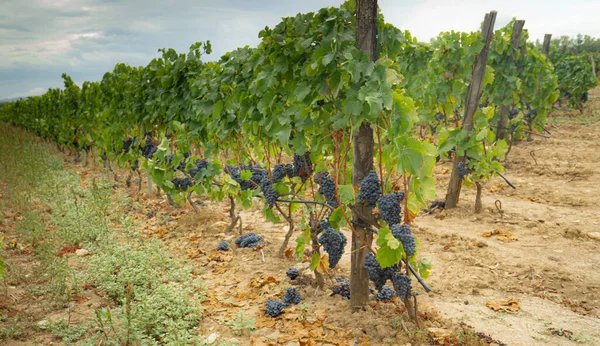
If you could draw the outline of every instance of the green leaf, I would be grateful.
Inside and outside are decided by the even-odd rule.
[[[375,257],[382,268],[386,268],[396,264],[400,261],[404,254],[404,251],[401,243],[392,235],[388,227],[384,227],[379,230],[377,241],[377,244],[380,246]]]
[[[352,203],[354,203],[355,199],[355,194],[354,189],[352,185],[338,185],[338,193],[342,204],[346,205]]]
[[[305,82],[301,82],[296,88],[294,94],[295,94],[298,101],[301,102],[305,99],[305,97],[309,94],[311,90],[311,86],[307,83]]]
[[[319,253],[316,252],[312,254],[311,262],[310,263],[309,268],[314,271],[320,264],[320,257]]]
[[[243,170],[241,173],[241,180],[243,181],[247,181],[251,179],[252,177],[252,171],[248,170]]]
[[[344,217],[341,207],[339,207],[332,212],[329,218],[329,222],[330,222],[332,228],[337,229],[339,229],[347,225],[347,223]]]
[[[428,259],[424,258],[423,258],[417,263],[418,269],[419,275],[420,275],[422,279],[426,279],[429,277],[432,266]]]
[[[304,254],[305,248],[311,241],[310,228],[305,224],[305,220],[303,218],[302,222],[303,226],[300,228],[305,230],[300,234],[296,240],[297,243],[295,253],[296,258],[298,261],[302,261],[304,257]]]
[[[334,57],[334,53],[333,52],[329,52],[331,53],[326,54],[321,61],[322,65],[327,66],[332,61]]]

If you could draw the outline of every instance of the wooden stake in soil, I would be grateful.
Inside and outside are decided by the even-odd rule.
[[[497,11],[492,11],[485,15],[481,33],[486,43],[482,49],[475,63],[472,79],[469,87],[466,101],[466,105],[463,123],[462,127],[469,132],[472,132],[473,126],[473,117],[477,109],[482,92],[483,79],[488,60],[489,46],[493,36],[494,26],[497,14]],[[465,160],[462,155],[456,155],[454,159],[453,167],[445,201],[445,208],[453,208],[458,204],[462,183],[458,173],[458,163]],[[458,147],[456,153],[460,152]]]
[[[552,34],[545,34],[544,39],[542,51],[542,54],[547,58],[549,53],[550,47]],[[527,137],[527,141],[533,141],[532,132],[533,134],[533,118],[529,120],[529,122],[528,126],[529,132]],[[536,97],[538,97],[540,92],[540,90],[539,85],[538,88],[536,91]],[[541,76],[538,76],[538,85],[541,83]]]
[[[506,139],[506,129],[508,121],[509,106],[505,105],[501,105],[499,113],[499,121],[497,131],[497,139]],[[514,22],[511,40],[511,45],[514,50],[516,50],[519,48],[519,44],[521,40],[522,33],[525,22],[524,20],[518,20]]]
[[[368,273],[364,265],[367,249],[360,249],[365,245],[370,245],[372,241],[372,234],[364,228],[356,227],[356,235],[353,231],[351,246],[352,253],[351,258],[351,273],[350,277],[351,307],[356,308],[362,308],[368,303],[369,285]],[[356,47],[368,55],[371,61],[375,61],[377,57],[377,16],[378,4],[377,0],[356,0]],[[353,155],[352,182],[353,186],[359,186],[363,179],[373,167],[374,135],[370,124],[362,123],[354,138]],[[353,214],[353,221],[361,222],[359,215]],[[360,239],[364,240],[366,244],[362,243]]]

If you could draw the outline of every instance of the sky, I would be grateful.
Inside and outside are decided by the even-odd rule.
[[[136,66],[145,65],[157,55],[158,48],[173,48],[180,52],[187,52],[193,42],[210,40],[214,51],[206,60],[216,60],[226,52],[246,45],[255,46],[259,43],[258,32],[266,26],[273,27],[284,17],[317,10],[327,6],[340,6],[342,0],[143,0],[0,0],[0,99],[38,95],[50,88],[62,87],[61,73],[66,72],[79,84],[86,80],[97,81],[119,61]],[[600,25],[597,19],[600,12],[600,0],[462,0],[379,0],[379,5],[386,21],[403,30],[408,30],[421,41],[427,42],[441,31],[476,31],[483,20],[484,14],[492,10],[498,11],[496,28],[504,25],[514,17],[526,20],[525,26],[533,40],[542,39],[545,33],[551,33],[556,37],[564,35],[574,36],[579,33],[600,37]]]

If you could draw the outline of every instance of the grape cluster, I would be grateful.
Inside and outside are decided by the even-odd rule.
[[[274,182],[282,180],[287,174],[285,167],[283,164],[278,163],[273,167],[272,174],[272,178]]]
[[[329,264],[330,268],[335,268],[341,258],[345,248],[347,240],[344,234],[334,229],[330,226],[319,236],[318,240],[319,242],[327,253],[329,258]]]
[[[154,146],[151,138],[147,138],[145,144],[145,146],[143,152],[144,157],[148,159],[151,159],[156,151],[157,151],[157,147]]]
[[[226,241],[222,241],[221,244],[220,242],[216,248],[217,251],[229,251],[229,247],[227,242]]]
[[[338,284],[332,287],[331,289],[333,293],[333,295],[340,295],[345,298],[350,299],[350,282],[347,280],[343,278],[339,277],[334,277],[334,278]]]
[[[202,160],[199,159],[195,161],[194,166],[195,167],[190,168],[188,172],[192,177],[196,177],[197,174],[208,167],[208,161],[204,159]]]
[[[261,183],[264,178],[269,178],[266,170],[258,166],[248,165],[232,166],[234,165],[226,165],[226,171],[240,186],[242,190],[251,190],[255,189],[260,186]],[[241,180],[241,174],[243,170],[248,170],[253,174],[249,180]]]
[[[280,301],[272,299],[269,299],[266,303],[266,314],[274,318],[280,316],[283,312],[282,310],[287,306],[286,304]]]
[[[315,233],[318,235],[325,230],[329,229],[327,228],[332,228],[329,221],[327,220],[321,220],[317,226]]]
[[[299,176],[304,184],[308,178],[313,172],[313,167],[312,162],[310,158],[310,152],[306,151],[303,155],[299,155],[295,153],[293,159],[294,176]]]
[[[585,91],[581,96],[581,101],[584,103],[588,101],[588,91]]]
[[[384,195],[379,198],[379,208],[381,215],[382,219],[389,225],[399,224],[401,221],[401,212],[400,203],[404,198],[404,192],[400,192],[396,193],[390,193]]]
[[[289,267],[286,273],[286,274],[291,280],[295,280],[299,275],[299,272],[297,268]]]
[[[134,171],[138,170],[139,168],[139,160],[137,159],[135,159],[132,164],[131,166],[131,170]]]
[[[235,239],[235,244],[242,248],[253,248],[257,246],[262,243],[263,237],[261,236],[256,235],[256,234],[252,232],[243,235]]]
[[[337,187],[334,181],[330,177],[328,172],[324,171],[320,171],[315,174],[313,179],[315,183],[320,185],[318,192],[325,197],[328,205],[335,209],[339,207],[339,204],[337,198]]]
[[[520,111],[519,109],[512,109],[509,112],[508,117],[511,121],[516,115],[518,115]]]
[[[249,165],[244,168],[252,172],[252,176],[249,181],[251,185],[250,189],[256,189],[261,184],[263,180],[270,180],[269,174],[265,168],[255,165]]]
[[[385,268],[381,268],[374,255],[370,251],[366,256],[364,266],[367,270],[369,278],[373,283],[378,291],[380,291],[389,279],[392,279],[395,269],[392,267]]]
[[[124,141],[123,142],[123,152],[127,153],[128,152],[135,146],[135,141],[136,143],[137,137],[135,136],[133,137],[128,138]]]
[[[395,272],[393,276],[392,280],[396,289],[396,295],[402,299],[406,297],[410,297],[412,295],[411,290],[411,279],[410,277],[399,272]]]
[[[174,185],[176,190],[183,191],[187,191],[190,186],[191,188],[194,184],[192,180],[186,177],[184,178],[175,178],[171,181]]]
[[[285,164],[285,168],[286,174],[289,178],[293,178],[293,177],[297,176],[296,172],[293,165],[291,164]]]
[[[180,161],[178,166],[176,169],[183,171],[185,170],[186,162],[185,158],[186,160],[190,155],[188,152],[184,153],[184,157],[185,159]],[[173,160],[175,155],[173,154],[172,154],[165,157],[165,161],[170,164]]]
[[[459,162],[458,165],[458,170],[459,178],[461,179],[465,179],[463,178],[471,173],[471,169],[468,167],[467,163],[463,162]]]
[[[376,202],[378,201],[382,194],[381,184],[380,183],[379,178],[375,170],[371,170],[368,175],[364,177],[360,185],[358,196],[358,203],[366,203],[367,208],[373,208],[376,206]]]
[[[267,177],[264,177],[260,185],[261,189],[266,201],[269,208],[273,208],[279,196],[275,189],[273,188],[271,180]]]
[[[291,287],[286,290],[286,293],[283,299],[283,303],[287,305],[294,304],[299,304],[302,299],[302,298],[299,292],[294,289],[294,288]]]
[[[414,256],[416,249],[416,242],[414,236],[413,236],[409,225],[407,224],[401,225],[397,224],[391,226],[390,229],[393,236],[401,242],[403,247],[406,254],[410,257]]]
[[[442,121],[444,119],[444,115],[442,113],[438,112],[437,114],[436,112],[435,119],[437,121]]]
[[[391,299],[396,293],[392,288],[386,285],[377,293],[376,298],[379,301],[387,301]]]

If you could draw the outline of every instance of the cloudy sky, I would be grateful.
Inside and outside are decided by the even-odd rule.
[[[111,70],[118,61],[134,65],[146,65],[157,53],[158,48],[173,48],[184,53],[193,42],[211,40],[214,52],[208,59],[218,59],[223,53],[245,45],[255,46],[258,42],[257,34],[263,27],[276,25],[282,17],[315,10],[325,6],[339,6],[343,0],[159,0],[0,0],[0,99],[41,94],[48,88],[62,86],[61,73],[66,72],[78,83],[87,80],[100,80],[104,72]],[[493,9],[498,11],[497,27],[505,24],[513,17],[526,20],[526,27],[533,39],[542,38],[545,33],[551,33],[555,36],[583,33],[600,38],[600,25],[597,19],[600,12],[600,0],[461,0],[380,0],[379,4],[387,21],[402,29],[408,29],[421,41],[428,41],[442,30],[472,31],[477,29],[485,13]]]

